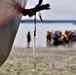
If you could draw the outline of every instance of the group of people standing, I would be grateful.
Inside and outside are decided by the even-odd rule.
[[[58,31],[50,31],[52,32],[48,31],[47,31],[46,35],[47,45],[48,46],[52,45],[50,44],[54,45],[58,45],[62,44],[65,45],[66,43],[70,44],[74,43],[72,42],[76,40],[76,34],[75,30],[73,31],[69,30],[71,31],[66,30],[64,33],[60,31],[56,30]]]
[[[47,46],[54,45],[61,45],[61,44],[65,45],[66,43],[71,44],[74,42],[72,41],[76,41],[76,34],[75,30],[73,31],[69,30],[71,31],[65,30],[67,31],[63,32],[56,30],[58,31],[50,31],[52,32],[48,31],[46,32],[46,36]],[[28,31],[27,36],[27,48],[30,48],[31,36],[30,31]]]

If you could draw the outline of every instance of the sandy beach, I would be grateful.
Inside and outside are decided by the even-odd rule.
[[[36,48],[35,57],[35,61],[36,65],[34,69],[33,49],[34,48],[25,48],[13,47],[11,52],[8,58],[4,64],[0,67],[0,75],[76,75],[76,49],[74,48],[68,48],[62,47],[64,48],[57,47],[59,48],[55,47],[48,47],[40,48]]]

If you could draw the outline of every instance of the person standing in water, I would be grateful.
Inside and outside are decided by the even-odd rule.
[[[31,37],[30,30],[27,34],[27,48],[30,48]]]

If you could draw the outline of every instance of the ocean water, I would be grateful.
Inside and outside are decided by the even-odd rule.
[[[73,30],[71,31],[76,30],[75,27],[76,29],[76,25],[74,25],[71,23],[56,23],[58,24],[54,23],[42,23],[44,24],[40,23],[37,23],[36,26],[36,31],[37,29],[36,34],[36,45],[34,46],[39,47],[46,47],[46,32],[48,31],[52,31],[53,30],[54,31],[59,30],[63,32],[66,30]],[[26,36],[29,30],[31,33],[31,41],[30,46],[33,47],[34,37],[34,24],[32,23],[21,23],[18,30],[14,43],[15,46],[22,47],[27,47],[27,37]],[[76,44],[75,42],[73,45],[73,47],[76,47],[75,43]]]

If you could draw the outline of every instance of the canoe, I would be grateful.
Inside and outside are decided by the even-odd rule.
[[[20,10],[17,5],[18,4],[19,4],[23,7],[25,7],[27,0],[0,0],[0,66],[5,62],[10,53],[14,40],[18,30],[22,15],[19,10]]]
[[[57,46],[58,45],[62,45],[63,43],[64,42],[60,41],[55,42],[54,40],[53,45]],[[76,34],[74,34],[76,33],[72,34],[72,42],[76,42]],[[66,42],[65,40],[65,44],[69,44],[69,43],[68,39]]]

